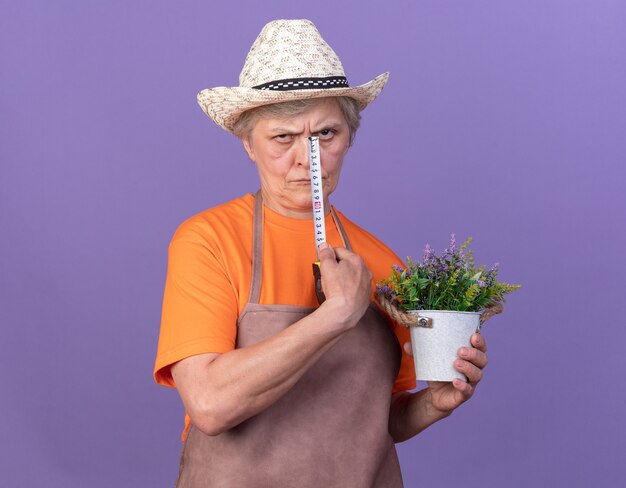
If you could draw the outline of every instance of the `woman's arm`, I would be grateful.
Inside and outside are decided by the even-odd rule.
[[[216,435],[235,426],[267,408],[283,396],[326,351],[330,349],[345,333],[356,325],[368,307],[371,290],[371,274],[359,256],[342,248],[333,249],[329,246],[323,246],[319,251],[323,289],[327,299],[316,311],[272,337],[252,346],[234,350],[223,354],[205,354],[189,357],[173,365],[171,369],[172,375],[187,412],[195,425],[208,435]]]
[[[467,383],[457,378],[452,382],[429,382],[427,388],[415,393],[400,392],[393,395],[389,419],[389,431],[395,442],[401,442],[416,435],[437,421],[447,417],[459,406],[472,396],[483,375],[482,371],[487,364],[486,344],[483,336],[477,333],[471,336],[471,347],[464,347],[459,349],[459,356],[454,365],[455,369],[464,374],[470,381]]]

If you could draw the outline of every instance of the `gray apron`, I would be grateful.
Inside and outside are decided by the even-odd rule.
[[[265,410],[217,436],[207,436],[191,423],[184,443],[177,483],[178,488],[226,487],[231,488],[293,488],[364,487],[397,488],[403,485],[394,443],[388,431],[388,421],[392,387],[399,370],[401,355],[400,346],[389,325],[372,303],[356,327],[348,332],[308,370],[284,396]],[[253,229],[252,281],[249,301],[238,320],[237,348],[253,345],[280,332],[316,309],[298,306],[258,304],[261,286],[263,221],[262,199],[259,192],[255,197]],[[334,219],[348,249],[350,244],[340,221],[332,209]]]

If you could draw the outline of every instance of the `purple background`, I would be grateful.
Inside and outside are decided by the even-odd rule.
[[[476,396],[448,419],[399,447],[406,486],[615,486],[624,479],[625,426],[623,421],[625,324],[621,309],[624,291],[626,119],[626,3],[619,1],[569,1],[271,2],[59,1],[2,2],[0,17],[0,315],[1,328],[0,472],[3,486],[90,487],[165,487],[173,484],[177,471],[183,410],[175,391],[155,386],[151,374],[156,348],[169,239],[182,220],[204,209],[258,188],[257,177],[238,142],[207,119],[195,103],[196,92],[205,87],[236,84],[247,50],[265,22],[275,18],[311,18],[342,59],[351,84],[360,84],[389,69],[392,78],[379,99],[367,110],[332,203],[403,255],[420,256],[426,241],[441,251],[453,230],[461,241],[471,234],[477,262],[501,262],[501,278],[524,286],[509,299],[506,313],[485,326],[491,361]]]

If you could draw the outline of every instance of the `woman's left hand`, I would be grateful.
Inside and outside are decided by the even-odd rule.
[[[461,347],[458,352],[458,357],[455,361],[454,366],[457,371],[465,375],[469,381],[467,382],[457,378],[450,382],[428,382],[428,388],[430,392],[432,407],[442,412],[450,412],[466,401],[472,396],[477,385],[481,381],[483,374],[483,370],[488,363],[488,359],[486,354],[487,348],[484,337],[480,333],[476,333],[471,336],[470,342],[473,347]]]
[[[456,378],[453,382],[428,382],[428,388],[412,393],[405,391],[393,393],[389,419],[389,431],[395,442],[401,442],[415,436],[434,423],[448,416],[459,406],[472,396],[477,385],[482,378],[484,369],[488,361],[486,353],[487,347],[483,336],[475,332],[470,339],[471,347],[463,347],[459,349],[458,356],[454,364],[455,369],[467,377],[468,382]],[[404,349],[409,355],[412,351],[410,343],[404,343]]]
[[[456,378],[452,382],[444,381],[428,381],[428,387],[432,407],[443,413],[450,413],[457,407],[471,398],[478,384],[483,376],[483,370],[487,364],[487,344],[484,337],[480,334],[476,333],[470,339],[470,344],[474,347],[460,347],[458,353],[458,357],[454,362],[454,369],[468,377],[469,383]],[[408,342],[404,347],[407,352],[412,348]]]

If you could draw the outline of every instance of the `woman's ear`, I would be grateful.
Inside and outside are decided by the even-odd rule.
[[[246,136],[246,137],[242,139],[243,145],[245,150],[252,161],[255,162],[254,153],[251,142],[249,136]]]

